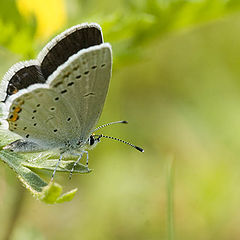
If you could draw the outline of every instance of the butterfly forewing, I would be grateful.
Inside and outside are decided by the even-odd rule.
[[[64,99],[64,102],[71,103],[69,108],[71,108],[78,118],[80,130],[77,134],[80,136],[83,141],[87,139],[91,133],[99,118],[104,104],[108,88],[111,75],[112,57],[111,48],[109,44],[105,43],[98,46],[88,48],[87,50],[83,50],[80,57],[75,55],[69,59],[71,63],[63,64],[48,81],[51,87],[61,94]]]

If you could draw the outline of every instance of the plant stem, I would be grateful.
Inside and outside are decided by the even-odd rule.
[[[173,166],[173,158],[172,156],[169,160],[167,172],[167,216],[168,234],[168,239],[170,240],[174,240],[174,220],[173,211],[174,213],[173,192],[174,175]]]
[[[10,219],[8,227],[6,231],[5,237],[2,239],[6,240],[10,240],[14,231],[16,227],[17,221],[20,215],[23,204],[25,190],[18,182],[16,197],[15,195],[15,200],[12,207],[12,212],[10,216]]]

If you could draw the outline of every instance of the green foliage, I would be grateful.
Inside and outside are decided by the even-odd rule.
[[[78,0],[79,5],[76,5],[74,13],[69,16],[71,22],[97,21],[101,24],[104,30],[105,40],[111,42],[114,48],[114,55],[118,64],[125,65],[130,62],[136,61],[141,55],[143,46],[153,41],[153,39],[160,36],[164,37],[171,32],[178,31],[184,28],[192,26],[222,17],[227,14],[237,11],[240,7],[240,2],[236,0],[225,0],[227,1],[211,0],[194,1],[182,0],[166,1],[158,0],[120,1],[115,4],[120,6],[116,9],[116,5],[109,5],[115,8],[108,12],[107,16],[105,13],[107,9],[103,3],[103,9],[96,12],[96,8],[94,7],[95,1]],[[0,27],[1,31],[0,40],[0,44],[15,53],[20,54],[22,59],[33,58],[36,54],[35,48],[36,46],[35,34],[37,23],[34,15],[27,19],[19,14],[14,0],[5,0],[0,2]]]
[[[98,18],[104,30],[104,35],[106,40],[112,43],[114,50],[114,55],[118,64],[114,66],[124,65],[142,56],[141,55],[143,46],[151,42],[157,37],[164,37],[169,33],[178,30],[204,22],[218,18],[236,10],[240,7],[240,1],[214,1],[210,0],[200,1],[187,1],[183,0],[167,1],[149,0],[151,1],[124,1],[120,4],[120,8],[112,14],[104,15],[104,10],[97,16],[92,7],[95,1],[80,1],[80,6],[84,6],[82,13],[82,19],[93,19],[94,21]],[[34,48],[35,41],[34,36],[36,25],[33,15],[32,19],[26,19],[19,14],[14,0],[10,1],[1,1],[0,6],[0,27],[1,31],[0,40],[1,45],[16,53],[21,54],[23,58],[36,55]],[[25,186],[32,192],[34,196],[38,196],[39,192],[43,192],[43,188],[48,184],[40,178],[37,174],[31,170],[41,169],[53,171],[58,159],[47,159],[44,157],[39,157],[35,162],[30,162],[18,154],[10,153],[3,150],[0,153],[0,158],[14,170],[19,178]],[[74,161],[62,161],[57,170],[59,172],[70,172]],[[73,172],[78,173],[87,173],[87,168],[79,163]],[[37,197],[40,199],[51,199],[51,197],[46,198],[42,197]],[[53,189],[49,187],[48,194]],[[72,19],[77,18],[73,14]],[[57,202],[56,198],[51,202]],[[62,197],[62,202],[66,197]]]
[[[61,195],[62,191],[62,187],[58,184],[51,182],[50,181],[49,185],[44,187],[40,195],[39,194],[39,199],[44,202],[48,204],[62,203],[67,201],[71,201],[75,195],[77,188],[70,191],[66,193]]]
[[[17,194],[15,176],[10,173],[12,169],[21,181],[39,201],[35,201],[29,194],[24,195],[20,217],[13,216],[22,235],[15,231],[16,239],[26,239],[25,234],[41,232],[42,239],[65,239],[70,236],[74,239],[115,239],[220,239],[239,239],[239,207],[240,194],[237,190],[239,180],[240,104],[240,67],[240,36],[239,32],[240,22],[239,12],[240,0],[193,0],[189,1],[171,0],[159,0],[115,1],[112,5],[109,1],[83,0],[66,1],[69,13],[69,22],[59,32],[72,25],[84,22],[97,22],[102,26],[105,40],[113,45],[114,65],[115,70],[102,117],[101,122],[127,118],[131,124],[128,128],[120,127],[104,129],[104,133],[125,139],[144,147],[146,152],[142,154],[104,139],[99,147],[90,152],[90,165],[97,171],[85,178],[86,168],[79,164],[71,181],[67,181],[69,172],[75,159],[65,159],[59,166],[56,180],[61,179],[61,186],[55,182],[49,182],[54,167],[59,157],[51,153],[37,154],[16,154],[0,149],[0,196],[0,215],[1,229],[5,230],[9,223],[9,214],[20,207],[20,201],[13,202]],[[6,50],[10,50],[7,56],[4,52],[1,62],[1,69],[14,63],[16,58],[25,59],[38,53],[35,48],[39,43],[34,34],[37,23],[34,18],[29,22],[18,13],[12,0],[7,14],[2,12],[0,23],[1,29],[0,43]],[[14,140],[8,133],[0,131],[0,146],[2,147]],[[168,162],[169,156],[173,156],[174,162]],[[63,194],[62,189],[68,188],[72,189]],[[76,194],[76,185],[81,193]],[[55,204],[70,201],[70,204]],[[47,42],[41,42],[42,47]],[[37,239],[31,236],[27,239]],[[231,14],[236,16],[225,17]],[[57,177],[64,174],[63,178]],[[70,200],[75,196],[75,201]]]
[[[21,16],[16,6],[15,0],[4,0],[0,2],[0,28],[1,32],[0,37],[0,45],[6,48],[15,53],[19,54],[23,58],[31,58],[35,55],[34,46],[34,37],[36,26],[35,16],[27,19]]]
[[[39,170],[50,171],[51,175],[59,159],[49,159],[50,155],[48,154],[42,154],[38,156],[32,160],[29,160],[31,155],[29,154],[18,154],[11,152],[7,150],[0,150],[0,159],[5,163],[15,172],[19,179],[22,183],[32,194],[35,198],[49,204],[62,203],[66,201],[70,201],[74,196],[77,190],[78,189],[74,189],[61,195],[62,191],[62,187],[55,183],[50,182],[49,184],[38,175],[35,171]],[[70,174],[72,168],[75,161],[73,160],[69,160],[67,161],[61,161],[56,171],[57,172],[65,172]],[[79,163],[78,163],[74,169],[73,173],[84,174],[91,172],[87,167]],[[1,132],[2,139],[1,143],[2,147],[0,149],[6,144],[7,136],[5,132]],[[36,156],[36,154],[33,155]]]
[[[200,0],[196,1],[182,0],[147,0],[140,0],[120,1],[111,5],[113,13],[106,15],[104,11],[109,10],[103,3],[104,8],[96,13],[96,9],[94,7],[95,1],[91,1],[79,0],[80,4],[80,7],[76,13],[81,15],[82,21],[96,21],[97,18],[104,30],[104,34],[105,40],[109,42],[113,45],[115,61],[115,67],[119,67],[135,61],[141,58],[143,53],[142,48],[148,44],[152,43],[154,39],[161,37],[165,37],[170,33],[178,31],[182,29],[191,27],[217,19],[231,13],[238,11],[240,7],[240,1],[234,0]],[[76,19],[76,15],[72,15],[72,19]]]
[[[110,7],[105,10],[106,4],[103,7],[102,12],[93,7],[96,2],[79,0],[76,9],[81,11],[81,18],[79,18],[79,11],[75,11],[75,14],[71,14],[69,22],[96,21],[100,23],[103,27],[105,40],[112,43],[115,60],[115,67],[120,67],[141,58],[142,51],[143,47],[154,42],[156,38],[162,38],[171,33],[222,17],[239,10],[240,2],[232,0],[226,1],[211,0],[195,1],[178,0],[172,1],[148,0],[150,1],[118,1],[117,6],[113,6],[115,11],[111,11]],[[26,188],[30,190],[37,198],[49,203],[61,202],[69,200],[73,197],[76,190],[70,193],[60,196],[62,189],[57,185],[49,185],[33,171],[38,170],[42,170],[53,171],[55,165],[58,160],[44,157],[39,157],[36,161],[32,162],[22,155],[11,153],[7,151],[0,150],[0,159],[13,169]],[[16,54],[25,59],[36,55],[35,47],[36,43],[35,34],[37,23],[34,17],[26,19],[20,15],[17,9],[15,1],[0,1],[0,44]],[[73,161],[62,161],[56,172],[69,172],[73,165]],[[83,174],[88,172],[85,166],[78,164],[73,172]],[[4,140],[3,146],[7,142]],[[40,193],[45,196],[39,196]]]

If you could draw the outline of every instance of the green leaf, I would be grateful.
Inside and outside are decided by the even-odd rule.
[[[58,159],[44,160],[46,159],[40,158],[33,161],[23,162],[22,165],[24,166],[32,169],[32,168],[45,170],[52,171],[54,170],[58,162]],[[75,161],[68,160],[70,161],[64,161],[62,160],[59,165],[57,169],[58,172],[70,172],[72,169],[75,162]],[[74,172],[77,173],[88,173],[93,171],[84,165],[79,163],[74,168]]]
[[[48,184],[43,180],[35,173],[28,168],[23,166],[22,162],[26,161],[21,155],[7,151],[8,150],[1,150],[0,153],[0,159],[5,163],[12,169],[14,170],[20,180],[28,190],[30,190],[33,195],[35,196],[40,192],[41,192],[43,187],[44,187]]]
[[[16,0],[9,0],[7,1],[0,1],[0,27],[1,31],[0,38],[0,45],[6,48],[15,53],[20,54],[22,58],[28,58],[28,57],[32,58],[35,56],[34,45],[34,37],[36,29],[36,21],[34,16],[27,19],[20,14],[16,5]]]
[[[18,154],[7,150],[3,150],[2,147],[6,145],[7,139],[11,138],[11,135],[7,135],[4,131],[0,131],[1,139],[0,155],[0,159],[12,169],[23,184],[33,195],[37,199],[49,204],[61,203],[66,201],[70,201],[74,197],[77,190],[76,188],[66,193],[62,194],[62,188],[59,184],[51,182],[49,184],[38,175],[34,170],[45,170],[53,172],[58,161],[58,159],[50,159],[50,157],[55,157],[54,155],[46,154],[41,154],[41,156],[36,157],[36,154]],[[70,172],[75,162],[74,160],[65,160],[61,162],[55,172]],[[75,167],[73,173],[84,174],[91,172],[87,167],[82,164],[78,163]],[[28,160],[34,157],[36,158],[32,160]]]
[[[48,204],[62,203],[67,201],[71,201],[75,195],[76,191],[77,193],[77,188],[74,189],[61,195],[62,191],[62,187],[58,184],[53,182],[50,182],[49,185],[48,185],[44,187],[42,192],[39,194],[38,198],[42,201]]]
[[[52,182],[51,182],[45,187],[44,187],[41,193],[42,194],[39,194],[38,198],[42,201],[49,204],[53,204],[57,202],[56,201],[61,194],[62,192],[62,188],[59,184]]]
[[[71,201],[75,195],[77,191],[77,188],[76,188],[72,190],[63,194],[59,197],[56,199],[56,203],[61,203],[69,201]]]

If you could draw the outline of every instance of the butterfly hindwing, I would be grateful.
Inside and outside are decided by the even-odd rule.
[[[90,24],[80,24],[68,29],[57,36],[50,41],[42,50],[38,55],[38,59],[41,65],[41,70],[46,80],[60,65],[61,65],[67,61],[69,57],[75,54],[81,50],[103,43],[102,31],[99,25],[94,23]]]
[[[38,55],[37,59],[33,60],[20,62],[14,65],[8,70],[3,79],[0,85],[0,101],[5,102],[9,96],[18,92],[18,91],[36,83],[45,83],[50,75],[61,65],[68,60],[69,57],[75,54],[81,50],[93,46],[101,44],[103,42],[103,38],[101,28],[98,24],[93,23],[89,24],[85,23],[74,26],[70,28],[58,35],[49,42],[42,50]]]

